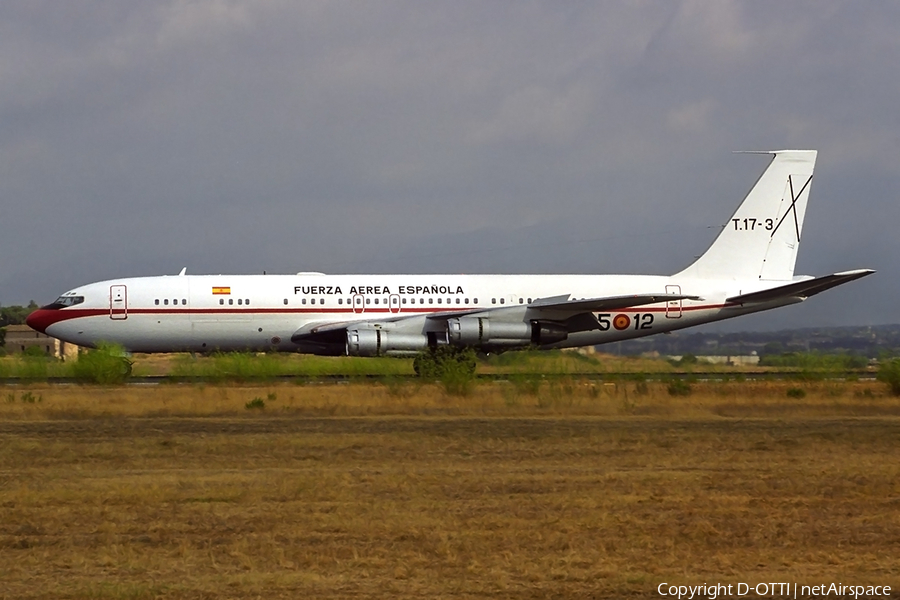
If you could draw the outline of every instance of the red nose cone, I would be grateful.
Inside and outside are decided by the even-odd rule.
[[[26,320],[26,324],[33,329],[42,333],[46,332],[47,327],[57,320],[55,318],[57,311],[48,310],[42,309],[38,309],[29,314]]]

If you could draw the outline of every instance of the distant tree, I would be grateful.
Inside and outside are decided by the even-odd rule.
[[[680,365],[684,366],[689,365],[694,365],[698,363],[698,359],[693,353],[687,353],[682,356],[680,360],[678,361]]]
[[[8,325],[18,325],[25,324],[25,320],[30,313],[40,307],[32,299],[28,305],[25,307],[15,305],[6,307],[0,307],[0,327],[4,327]]]
[[[780,355],[785,352],[784,345],[778,341],[770,342],[766,344],[759,353],[761,356],[766,355]]]
[[[900,396],[900,359],[893,359],[881,363],[877,375],[877,379],[887,384],[892,394],[896,396]]]
[[[835,372],[852,369],[860,369],[866,367],[868,361],[865,356],[844,353],[834,354],[827,354],[819,352],[787,352],[780,354],[766,354],[762,355],[759,362],[759,366],[789,367],[815,371],[831,371]]]

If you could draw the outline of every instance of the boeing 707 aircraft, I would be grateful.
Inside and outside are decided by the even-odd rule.
[[[770,152],[772,161],[705,254],[681,272],[667,276],[629,275],[328,275],[306,271],[295,275],[185,275],[114,279],[85,285],[67,292],[29,316],[26,323],[34,329],[81,346],[94,347],[101,342],[114,342],[130,352],[286,351],[324,355],[403,356],[441,347],[472,348],[485,353],[532,347],[546,349],[596,345],[665,332],[798,303],[818,293],[875,272],[863,268],[819,277],[793,275],[816,158],[816,151],[784,150]]]

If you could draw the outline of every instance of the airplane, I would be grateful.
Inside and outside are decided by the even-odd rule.
[[[244,351],[279,351],[327,355],[376,356],[417,356],[428,350],[454,353],[465,348],[487,353],[529,348],[552,349],[597,345],[671,331],[798,303],[820,292],[874,273],[872,269],[858,269],[817,277],[793,275],[817,153],[812,150],[767,151],[772,161],[706,252],[684,270],[669,276],[633,275],[327,275],[313,271],[287,275],[187,275],[184,268],[179,275],[114,279],[77,287],[30,314],[26,323],[35,330],[80,346],[95,347],[102,342],[118,344],[128,353]]]

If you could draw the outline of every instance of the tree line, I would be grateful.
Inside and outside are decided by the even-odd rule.
[[[0,348],[5,344],[5,327],[9,325],[18,325],[25,324],[25,320],[30,313],[40,307],[35,303],[32,299],[27,306],[22,306],[16,305],[4,307],[0,307]]]

